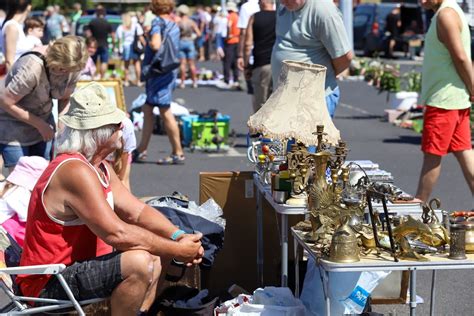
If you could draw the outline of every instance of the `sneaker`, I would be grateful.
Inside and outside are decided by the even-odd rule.
[[[198,88],[198,83],[196,82],[195,81],[192,85],[193,88]]]
[[[184,164],[185,160],[185,156],[183,155],[170,155],[170,156],[160,159],[157,162],[157,164],[162,165],[180,165]]]

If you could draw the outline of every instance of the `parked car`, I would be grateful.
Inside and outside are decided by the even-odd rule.
[[[354,46],[355,50],[363,50],[365,55],[370,55],[374,52],[379,52],[384,51],[387,46],[386,23],[387,17],[394,8],[400,8],[400,12],[401,26],[399,31],[399,35],[396,39],[396,43],[395,50],[408,53],[409,48],[408,45],[412,39],[416,38],[422,41],[426,23],[425,24],[424,12],[421,6],[417,4],[383,3],[378,4],[368,3],[355,6],[353,23],[354,41]]]

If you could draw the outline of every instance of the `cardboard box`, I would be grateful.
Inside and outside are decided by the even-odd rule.
[[[225,233],[224,247],[217,255],[213,267],[208,271],[201,270],[201,286],[212,291],[224,290],[235,283],[250,292],[258,288],[256,254],[257,256],[256,188],[253,183],[253,172],[249,171],[236,172],[200,172],[200,204],[212,197],[222,208],[227,223]],[[264,285],[280,286],[280,271],[281,251],[278,225],[280,218],[270,205],[263,199],[264,267]],[[304,216],[289,216],[289,228],[302,220]],[[289,241],[289,254],[293,254],[293,243]],[[291,267],[288,272],[293,273]],[[289,267],[293,266],[290,262]]]

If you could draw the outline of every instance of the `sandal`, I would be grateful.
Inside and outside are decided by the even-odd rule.
[[[171,155],[165,158],[157,160],[157,164],[162,165],[179,165],[184,164],[185,158],[185,156],[183,155],[177,156],[179,155]]]
[[[147,158],[147,156],[146,152],[141,152],[141,153],[136,150],[135,149],[132,153],[132,162],[135,163],[141,163],[146,162]]]

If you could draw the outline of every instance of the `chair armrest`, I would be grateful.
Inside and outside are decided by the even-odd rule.
[[[41,274],[46,274],[53,275],[61,273],[66,267],[64,264],[50,264],[46,265],[24,266],[19,267],[5,268],[0,268],[0,273],[4,273],[9,275],[28,274],[36,275]]]

